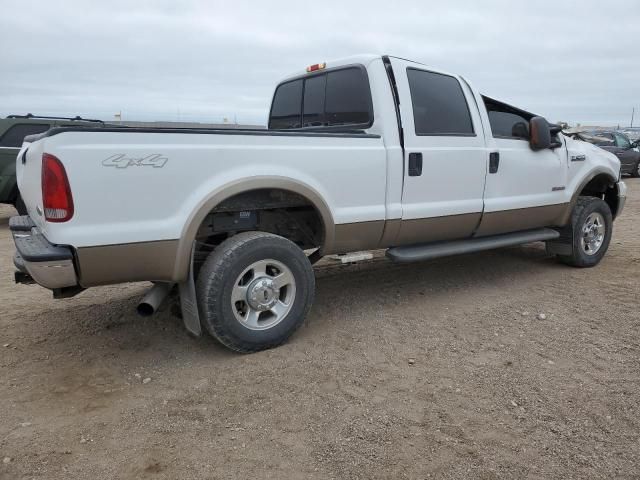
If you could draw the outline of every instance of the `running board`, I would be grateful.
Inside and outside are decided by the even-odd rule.
[[[391,248],[386,251],[387,257],[396,262],[404,263],[427,260],[447,256],[463,254],[492,249],[523,244],[533,242],[553,240],[559,237],[560,233],[551,229],[544,228],[493,236],[451,241]]]

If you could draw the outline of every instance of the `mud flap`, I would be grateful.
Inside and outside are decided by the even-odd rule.
[[[186,329],[193,335],[198,337],[202,335],[202,329],[200,321],[196,294],[194,274],[195,241],[191,253],[190,262],[190,266],[187,280],[179,284],[180,301],[183,320]]]
[[[559,238],[546,242],[546,250],[548,254],[553,255],[569,256],[573,254],[573,229],[571,225],[560,228],[555,228],[560,234]]]

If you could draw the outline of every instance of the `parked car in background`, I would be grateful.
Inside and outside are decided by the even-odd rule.
[[[636,142],[640,141],[640,127],[628,127],[623,129],[617,130],[620,132],[626,135],[632,142]]]
[[[25,136],[42,133],[54,127],[71,126],[90,126],[103,125],[103,121],[85,119],[78,117],[73,118],[36,116],[31,114],[25,115],[12,115],[0,120],[0,202],[14,205],[20,214],[27,213],[17,187],[15,171],[16,157],[22,145]]]
[[[587,135],[581,135],[581,139],[598,146],[616,155],[620,161],[621,165],[621,172],[624,174],[629,174],[633,177],[640,177],[640,152],[637,151],[638,142],[632,142],[627,135],[619,131],[591,131],[587,132],[582,132]]]

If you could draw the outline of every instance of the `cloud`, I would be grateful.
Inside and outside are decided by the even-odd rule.
[[[111,1],[107,2],[4,0],[0,20],[0,66],[0,114],[35,112],[40,114],[77,115],[109,119],[120,110],[127,119],[219,121],[225,116],[246,123],[265,123],[273,89],[280,78],[311,63],[366,52],[387,53],[414,59],[437,68],[462,74],[484,93],[556,120],[615,124],[628,122],[633,105],[640,109],[640,65],[636,51],[640,11],[633,0],[609,2],[605,8],[597,1],[567,2],[456,1],[452,2],[396,1],[257,2],[244,0],[224,1]]]

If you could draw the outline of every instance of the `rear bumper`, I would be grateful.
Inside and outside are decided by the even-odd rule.
[[[73,259],[73,252],[70,247],[54,245],[49,242],[33,223],[28,216],[11,217],[9,225],[13,236],[16,249],[14,257],[14,264],[20,272],[30,275],[36,283],[46,288],[53,289],[77,286],[78,282]]]

